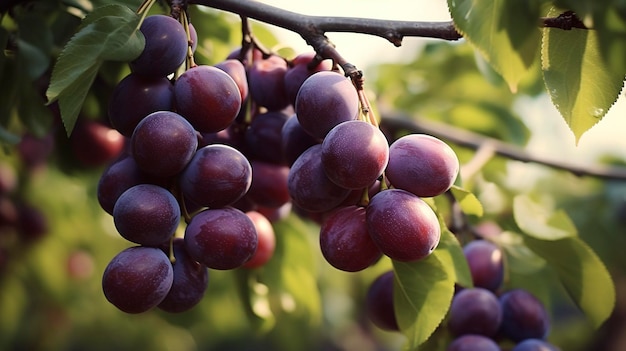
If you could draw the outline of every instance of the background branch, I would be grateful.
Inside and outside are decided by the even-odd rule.
[[[539,154],[532,153],[520,147],[443,123],[424,119],[417,120],[409,116],[398,114],[383,114],[380,125],[383,130],[395,130],[402,129],[412,133],[421,133],[430,134],[455,144],[477,150],[487,150],[492,153],[517,161],[535,163],[570,172],[578,176],[590,176],[605,179],[626,181],[626,167],[602,165],[582,165],[543,156]]]

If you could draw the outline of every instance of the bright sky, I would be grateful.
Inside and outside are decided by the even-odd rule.
[[[533,131],[533,138],[527,147],[531,150],[550,156],[583,162],[589,161],[600,154],[608,152],[626,158],[626,96],[623,91],[618,101],[609,111],[602,121],[582,136],[578,146],[575,145],[574,137],[558,112],[546,97],[537,101],[525,101],[519,104],[518,112]],[[311,15],[365,17],[400,20],[447,21],[450,17],[445,0],[330,0],[303,1],[285,0],[263,0],[263,2],[292,11]],[[327,33],[328,37],[347,60],[363,70],[376,63],[393,62],[413,59],[417,49],[425,40],[417,38],[405,38],[402,47],[397,48],[382,38],[352,33]],[[299,52],[311,50],[299,35],[276,28],[277,35],[287,44]]]

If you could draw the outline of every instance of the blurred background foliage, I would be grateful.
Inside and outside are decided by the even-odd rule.
[[[0,238],[0,349],[5,350],[342,350],[395,350],[401,348],[403,337],[376,329],[364,317],[363,300],[368,285],[376,276],[392,267],[387,259],[359,274],[339,272],[328,265],[319,253],[316,224],[293,215],[276,223],[278,249],[268,266],[255,271],[211,271],[208,292],[198,307],[176,316],[156,310],[140,315],[129,315],[119,311],[105,300],[101,288],[101,274],[112,257],[130,244],[116,233],[111,217],[99,207],[96,196],[97,183],[104,166],[86,167],[76,158],[53,105],[44,108],[44,94],[54,59],[79,25],[81,16],[95,7],[113,1],[95,0],[34,0],[12,6],[10,14],[3,11],[0,44],[6,48],[0,58],[0,138],[4,141],[0,155],[0,173],[9,175],[15,186],[0,184],[2,191]],[[505,289],[522,285],[536,293],[550,308],[553,324],[549,339],[564,350],[624,350],[626,323],[626,256],[622,253],[626,243],[626,183],[577,176],[571,173],[493,156],[479,161],[480,166],[463,179],[463,186],[478,196],[486,212],[481,218],[468,216],[456,233],[462,242],[472,239],[475,232],[492,237],[506,248],[508,273]],[[505,83],[465,43],[428,43],[409,62],[384,64],[368,70],[368,85],[382,114],[399,112],[417,119],[434,120],[523,147],[532,134],[514,105],[522,98],[534,99],[544,94],[539,68],[522,82],[518,94],[512,94]],[[603,260],[615,281],[618,297],[614,315],[598,330],[593,330],[554,281],[554,274],[520,243],[512,212],[513,196],[527,193],[548,209],[564,209],[574,221],[580,236]],[[200,39],[196,62],[210,64],[220,62],[241,43],[239,18],[219,12],[192,7],[190,17]],[[102,69],[86,101],[81,118],[106,121],[106,105],[114,85],[129,72],[125,64],[107,63]],[[24,205],[36,209],[37,215],[19,225],[6,225],[14,214],[11,209]],[[266,26],[255,25],[252,32],[267,48],[276,48],[279,43]],[[465,166],[476,161],[476,150],[451,144]],[[625,159],[608,157],[597,162],[624,166]],[[427,344],[429,349],[441,349],[442,337]],[[136,9],[138,0],[116,1]]]

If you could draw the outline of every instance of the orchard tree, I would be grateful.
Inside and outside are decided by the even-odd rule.
[[[2,349],[88,349],[369,350],[619,350],[619,333],[626,324],[623,301],[626,260],[620,250],[626,243],[626,170],[617,156],[590,165],[533,154],[524,148],[532,134],[515,104],[547,95],[577,141],[604,117],[618,99],[626,76],[626,6],[622,0],[482,1],[448,0],[451,22],[396,21],[354,17],[321,17],[295,13],[250,0],[134,1],[15,0],[2,2],[0,77],[2,82],[0,138],[4,144],[0,175],[0,342]],[[346,52],[331,42],[334,31],[379,36],[398,48],[406,37],[431,38],[410,63],[377,65],[366,82],[364,71],[350,63],[350,57],[371,52]],[[300,53],[280,45],[268,29],[274,25],[299,34],[312,50]]]

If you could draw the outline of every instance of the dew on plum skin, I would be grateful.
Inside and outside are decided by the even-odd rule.
[[[173,280],[173,269],[169,259],[159,248],[137,246],[126,249],[117,254],[110,262],[105,269],[102,280],[102,286],[105,297],[112,304],[122,311],[133,314],[145,312],[158,305],[165,297],[171,288]]]

